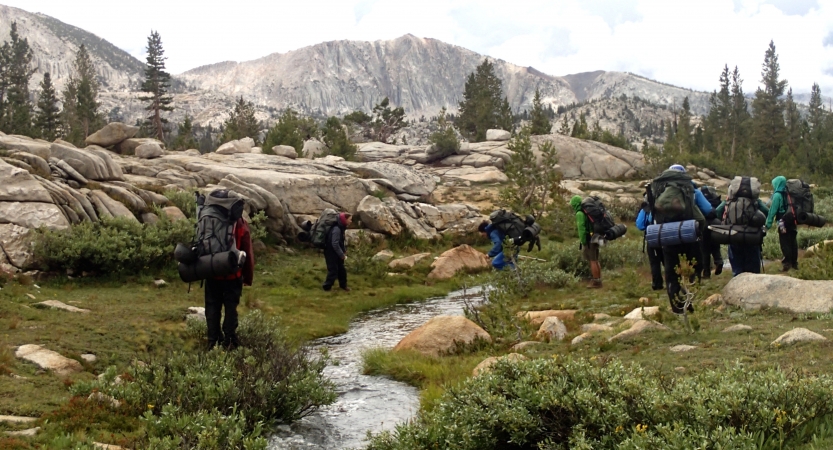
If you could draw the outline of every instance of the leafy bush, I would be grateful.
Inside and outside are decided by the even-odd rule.
[[[520,298],[527,294],[529,286],[523,278],[519,283],[517,272],[507,269],[491,273],[488,282],[483,284],[489,287],[481,291],[482,300],[479,304],[467,302],[464,308],[464,312],[467,318],[473,321],[490,334],[493,343],[499,346],[520,341],[532,331],[530,323],[517,315],[513,304]]]
[[[439,129],[429,137],[429,141],[433,144],[437,151],[437,159],[441,159],[456,154],[460,149],[460,144],[453,127],[447,120],[446,111],[444,106],[439,113],[438,120]]]
[[[619,362],[598,366],[586,360],[537,359],[518,363],[499,361],[488,375],[476,377],[449,389],[436,406],[409,423],[398,425],[394,432],[384,432],[373,437],[368,450],[383,450],[426,448],[442,448],[452,450],[493,448],[587,449],[688,448],[790,448],[812,439],[818,420],[829,420],[833,411],[833,378],[826,376],[810,378],[777,370],[751,372],[740,365],[704,372],[692,377],[667,378],[653,374],[637,365],[626,366]]]
[[[165,190],[163,194],[169,200],[183,212],[185,216],[191,219],[196,219],[196,200],[193,192],[181,190]]]
[[[34,253],[41,265],[50,270],[60,270],[89,271],[103,273],[112,273],[139,272],[143,270],[159,268],[172,261],[174,248],[177,242],[189,242],[193,239],[194,222],[184,220],[172,222],[164,218],[155,224],[143,224],[124,218],[102,218],[99,223],[83,222],[64,230],[38,229]]]
[[[147,426],[147,448],[240,448],[264,448],[259,435],[263,427],[278,422],[292,422],[335,400],[334,385],[321,375],[327,359],[311,357],[306,350],[297,348],[289,343],[276,319],[267,319],[258,311],[254,311],[241,319],[238,332],[241,346],[233,351],[214,350],[209,352],[172,352],[145,365],[131,367],[123,378],[130,381],[113,385],[117,372],[112,366],[99,381],[75,383],[71,389],[74,395],[86,395],[96,390],[124,401],[136,414],[142,414]]]
[[[833,245],[826,245],[822,243],[816,251],[808,257],[801,260],[799,265],[798,278],[809,280],[828,280],[833,279]]]
[[[577,239],[563,242],[549,242],[544,246],[541,258],[548,260],[551,268],[560,270],[574,276],[585,277],[590,275],[588,262],[584,259]],[[627,266],[634,266],[641,263],[642,247],[642,240],[633,238],[620,238],[605,245],[600,251],[600,260],[603,270],[609,270]]]

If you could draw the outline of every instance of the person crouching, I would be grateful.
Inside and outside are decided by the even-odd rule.
[[[499,229],[491,224],[486,220],[479,225],[478,230],[483,236],[489,238],[493,245],[492,249],[486,255],[491,259],[491,263],[494,269],[501,270],[507,266],[514,267],[511,261],[507,261],[504,254],[503,247],[503,242],[505,238],[505,234]]]

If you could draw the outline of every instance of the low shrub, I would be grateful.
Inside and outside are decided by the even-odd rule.
[[[182,211],[187,218],[196,219],[196,201],[194,192],[190,191],[169,189],[163,192],[163,195]]]
[[[473,378],[448,390],[432,410],[421,413],[414,421],[397,426],[394,432],[384,432],[372,437],[368,450],[386,450],[424,448],[442,448],[452,450],[495,448],[583,449],[702,448],[764,449],[791,448],[815,438],[817,422],[830,419],[833,412],[833,378],[826,376],[811,378],[778,370],[749,371],[740,364],[687,377],[669,378],[652,373],[637,365],[625,365],[617,361],[600,366],[583,359],[572,360],[537,359],[518,363],[499,361],[488,375]]]
[[[798,278],[809,280],[829,280],[833,279],[833,245],[826,245],[822,243],[816,251],[808,257],[801,259],[799,265]]]
[[[551,270],[558,269],[574,276],[585,277],[590,275],[588,262],[584,259],[577,239],[560,242],[548,242],[541,253],[541,258],[549,260]],[[621,238],[606,244],[600,251],[600,260],[603,270],[610,270],[628,266],[639,265],[642,260],[642,238]]]
[[[327,359],[313,357],[303,348],[298,348],[289,343],[276,319],[267,319],[257,310],[241,318],[238,334],[241,346],[233,351],[213,350],[209,352],[195,351],[191,352],[177,351],[151,361],[147,365],[131,367],[127,373],[128,382],[113,384],[117,373],[115,368],[108,369],[101,380],[76,383],[71,389],[74,395],[86,395],[97,390],[121,400],[137,414],[141,414],[147,426],[147,445],[140,448],[264,448],[259,435],[263,428],[277,423],[294,421],[335,400],[334,385],[321,375]]]
[[[798,229],[797,240],[799,249],[805,249],[817,244],[826,240],[833,240],[833,227],[813,228],[802,227]],[[783,256],[780,247],[778,229],[774,228],[767,233],[764,241],[762,251],[763,260],[780,260]]]
[[[177,242],[191,242],[194,234],[194,223],[190,221],[170,221],[163,218],[156,224],[143,224],[124,218],[102,218],[99,223],[83,222],[63,230],[49,230],[41,227],[37,232],[34,254],[43,268],[49,270],[66,270],[111,273],[139,272],[146,269],[157,269],[172,261],[174,248]]]

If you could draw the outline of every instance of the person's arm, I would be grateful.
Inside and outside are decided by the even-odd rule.
[[[766,215],[770,215],[769,214],[770,209],[766,206],[764,202],[759,199],[757,202],[757,206],[760,211]]]
[[[252,247],[252,243],[250,231],[248,225],[244,220],[240,219],[238,230],[239,235],[237,239],[238,246],[238,250],[246,252],[246,259],[242,271],[243,284],[247,286],[251,286],[253,282],[253,277],[255,258]]]
[[[333,249],[337,256],[341,259],[345,259],[345,253],[341,245],[342,231],[340,227],[336,225],[332,227],[332,229],[330,232],[330,245]]]
[[[780,208],[783,200],[781,192],[775,192],[772,196],[766,223],[764,228],[768,229],[771,228],[773,224],[778,211]]]
[[[713,210],[713,208],[703,194],[699,189],[695,189],[695,202],[698,208],[700,209],[704,216],[709,215]]]
[[[492,248],[487,254],[488,258],[493,258],[502,252],[503,252],[503,243],[500,234],[497,230],[492,230],[489,234],[490,239],[493,244]]]
[[[723,201],[716,207],[715,212],[716,217],[722,220],[723,218],[724,213],[726,205],[726,201]]]
[[[589,237],[587,232],[586,221],[586,215],[580,211],[576,213],[576,222],[580,243],[580,244],[584,245],[588,245]]]

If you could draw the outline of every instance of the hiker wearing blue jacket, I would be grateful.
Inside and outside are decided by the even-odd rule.
[[[647,252],[652,278],[652,290],[658,291],[664,289],[663,284],[662,270],[663,258],[662,248],[658,247],[654,248],[648,247]],[[644,201],[636,219],[636,228],[645,233],[648,226],[653,224],[653,218],[647,201]]]
[[[514,267],[512,263],[506,260],[503,250],[503,242],[505,238],[505,234],[495,226],[484,221],[479,225],[478,229],[484,236],[488,237],[493,244],[492,249],[486,254],[491,260],[493,268],[497,270],[501,270],[507,266]]]

